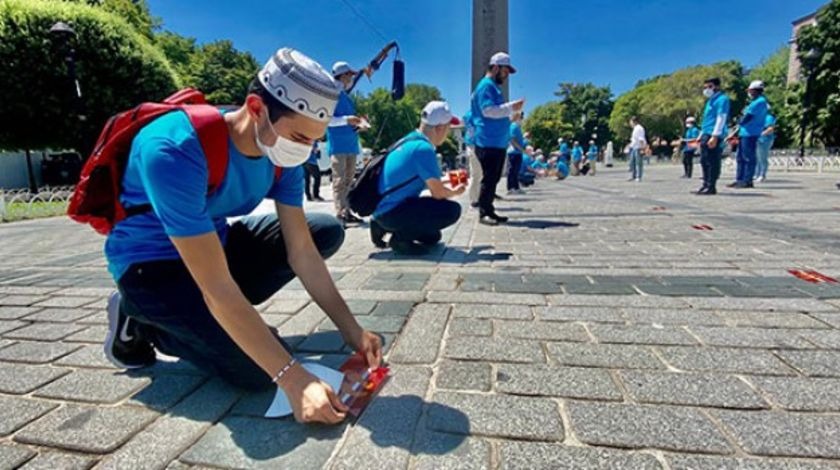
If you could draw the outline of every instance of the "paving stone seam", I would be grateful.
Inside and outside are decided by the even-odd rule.
[[[794,372],[794,376],[799,377],[812,377],[807,374],[805,370],[801,370],[796,367],[791,363],[785,359],[782,355],[778,354],[779,349],[767,349],[768,352],[774,357],[783,363],[786,367]]]

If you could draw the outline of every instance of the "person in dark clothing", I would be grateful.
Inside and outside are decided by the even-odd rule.
[[[318,164],[321,154],[317,141],[313,146],[312,150],[308,159],[304,164],[305,176],[305,194],[308,201],[324,201],[324,199],[320,197],[321,175],[320,169]]]

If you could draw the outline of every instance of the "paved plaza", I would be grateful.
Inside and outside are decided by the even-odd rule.
[[[642,183],[629,183],[623,162],[592,177],[541,181],[525,195],[506,198],[498,207],[512,222],[500,227],[479,226],[474,209],[444,235],[447,245],[420,259],[374,250],[364,229],[350,228],[344,247],[328,262],[335,279],[362,325],[385,335],[393,377],[357,423],[327,428],[259,418],[272,395],[250,395],[199,372],[187,363],[162,359],[152,368],[126,373],[112,368],[100,350],[106,332],[105,297],[113,289],[102,254],[103,237],[64,218],[0,225],[0,469],[143,468],[217,468],[446,469],[450,468],[749,469],[840,469],[840,284],[807,282],[788,274],[789,269],[814,270],[832,277],[840,274],[840,203],[833,176],[810,174],[771,174],[771,180],[752,191],[723,190],[717,197],[694,196],[700,180],[682,180],[678,166],[651,167]],[[259,307],[267,323],[277,327],[299,354],[338,367],[349,352],[335,328],[296,281]],[[329,212],[329,203],[308,207]]]

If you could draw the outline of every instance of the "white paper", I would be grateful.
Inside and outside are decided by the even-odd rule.
[[[339,393],[345,375],[341,372],[319,364],[310,362],[300,363],[304,369],[330,386],[334,392]],[[265,414],[265,418],[281,418],[291,415],[293,412],[284,391],[278,386],[273,400]]]

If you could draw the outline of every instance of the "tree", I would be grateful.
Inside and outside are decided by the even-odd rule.
[[[561,83],[559,90],[554,94],[560,98],[563,108],[563,121],[572,125],[573,129],[573,140],[578,140],[585,146],[593,134],[597,134],[597,144],[602,145],[612,139],[609,127],[609,118],[613,108],[612,93],[609,87],[598,87],[591,83],[580,84],[570,83]]]
[[[414,107],[420,111],[427,104],[432,101],[440,101],[442,98],[440,90],[434,86],[422,84],[407,84],[405,88],[405,96],[401,99],[408,102]]]
[[[177,77],[164,56],[146,39],[120,18],[101,9],[77,3],[36,0],[4,0],[0,5],[0,63],[5,64],[0,79],[0,148],[12,150],[18,149],[69,148],[80,150],[85,156],[107,118],[118,111],[130,108],[143,101],[161,100],[178,87]],[[83,94],[85,121],[79,120],[75,100],[75,90],[64,61],[65,53],[50,37],[49,28],[57,21],[67,22],[75,29],[76,37],[73,43],[76,52],[77,74]]]
[[[771,111],[777,119],[776,132],[776,146],[781,147],[789,146],[795,134],[795,120],[790,117],[787,108],[787,103],[789,91],[787,85],[787,76],[790,52],[790,47],[783,46],[767,58],[763,59],[761,63],[750,71],[745,81],[749,82],[760,80],[766,84],[765,95],[771,105]]]
[[[155,44],[164,54],[183,80],[189,76],[190,67],[197,49],[195,38],[185,37],[169,31],[165,31],[155,35]]]
[[[730,61],[710,65],[685,68],[671,74],[640,82],[637,87],[619,97],[616,101],[609,123],[610,128],[620,142],[627,142],[630,137],[629,119],[633,116],[637,116],[646,128],[649,140],[658,137],[671,140],[681,136],[684,119],[688,116],[694,116],[701,119],[705,99],[701,93],[704,80],[714,76],[721,79],[724,92],[728,94],[732,100],[731,113],[732,118],[739,115],[746,101],[746,85],[744,69],[738,61]]]
[[[232,104],[241,105],[246,97],[248,85],[256,76],[259,66],[255,58],[249,52],[241,52],[235,49],[231,41],[227,40],[221,40],[212,43],[206,44],[197,49],[188,66],[188,72],[183,78],[185,83],[198,89],[205,93],[209,102],[216,104]]]
[[[541,148],[546,154],[557,147],[557,141],[558,137],[571,135],[575,129],[573,124],[569,123],[564,120],[565,108],[564,104],[558,101],[554,101],[536,107],[531,112],[527,114],[523,125],[523,129],[530,133],[530,140],[535,148]]]
[[[801,31],[797,41],[799,57],[803,64],[807,62],[806,54],[812,50],[820,51],[820,55],[814,67],[813,78],[810,82],[810,100],[812,104],[808,120],[815,123],[814,134],[828,146],[840,146],[840,0],[833,0],[819,11],[816,25],[808,27]]]
[[[77,3],[83,3],[94,7],[98,7],[124,20],[136,29],[137,32],[149,39],[153,39],[154,31],[162,25],[160,18],[152,16],[146,0],[64,0]]]

